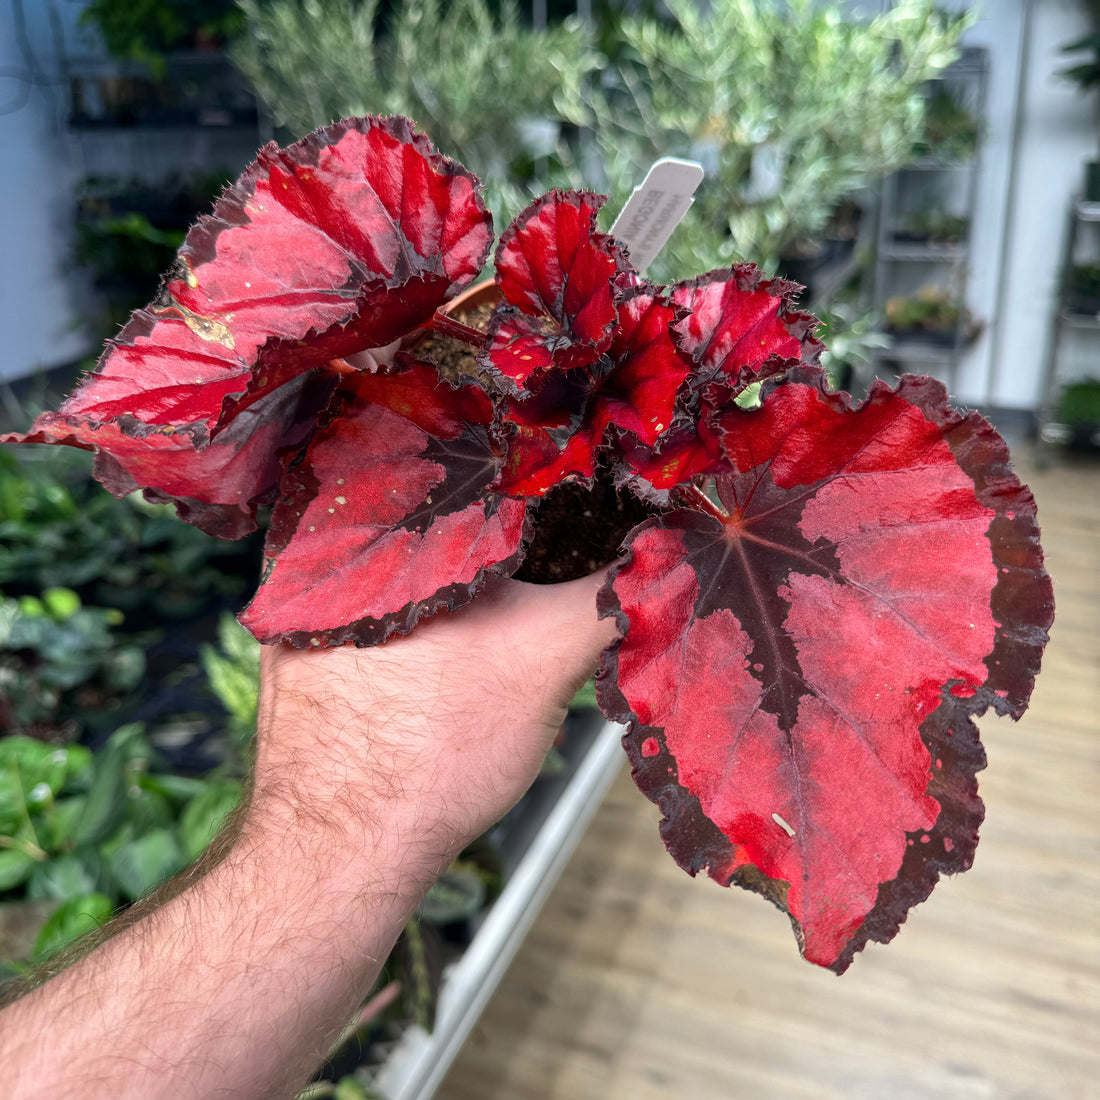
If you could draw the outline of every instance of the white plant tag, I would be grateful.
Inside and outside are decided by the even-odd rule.
[[[692,197],[704,175],[703,167],[697,162],[668,157],[658,160],[650,169],[641,185],[634,190],[609,232],[629,250],[632,263],[638,272],[643,272],[658,254],[694,201]]]

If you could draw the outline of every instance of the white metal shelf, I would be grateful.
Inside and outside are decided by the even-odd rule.
[[[1096,225],[1100,224],[1100,202],[1075,199],[1068,206],[1059,270],[1059,284],[1047,344],[1038,414],[1038,433],[1041,446],[1038,458],[1041,465],[1048,461],[1050,449],[1081,438],[1081,427],[1061,422],[1060,393],[1063,386],[1084,378],[1068,377],[1062,366],[1063,338],[1067,332],[1092,333],[1100,332],[1100,312],[1094,313],[1072,308],[1071,272],[1075,263],[1086,258],[1095,263],[1098,245]],[[1087,439],[1091,446],[1100,445],[1100,433],[1095,432]],[[1082,238],[1081,226],[1090,225],[1087,239]]]
[[[430,1034],[416,1025],[405,1032],[376,1078],[375,1089],[388,1100],[429,1100],[439,1086],[511,962],[626,758],[621,746],[622,727],[604,722],[562,793],[552,807],[463,956],[446,972],[440,993],[434,1031]]]
[[[988,51],[980,47],[971,47],[932,84],[958,88],[958,101],[971,111],[979,127],[973,150],[968,156],[956,157],[930,155],[903,166],[884,180],[879,193],[878,234],[872,289],[874,303],[882,309],[892,297],[918,295],[917,279],[925,275],[959,310],[950,342],[939,345],[899,336],[890,347],[875,352],[875,364],[901,362],[922,365],[952,386],[960,357],[970,338],[967,305],[970,259],[970,239],[977,202],[977,189],[981,166],[981,131],[985,115],[989,65]],[[898,241],[895,234],[903,228],[903,212],[914,213],[913,195],[919,196],[935,209],[947,209],[934,177],[938,175],[950,181],[949,188],[967,231],[952,243]],[[929,270],[923,273],[918,265],[928,265]]]
[[[968,257],[968,249],[965,244],[899,243],[892,243],[884,246],[880,251],[880,256],[883,260],[893,262],[922,262],[929,263],[962,262]]]

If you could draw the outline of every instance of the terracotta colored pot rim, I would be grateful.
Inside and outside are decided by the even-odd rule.
[[[486,279],[469,287],[443,306],[440,311],[447,314],[463,309],[472,309],[485,304],[495,304],[501,300],[502,296],[498,286],[493,279]]]

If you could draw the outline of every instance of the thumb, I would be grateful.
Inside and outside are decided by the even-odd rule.
[[[525,636],[524,641],[543,656],[542,667],[553,670],[553,678],[560,682],[564,693],[563,704],[567,703],[597,667],[602,651],[620,636],[613,618],[598,618],[596,596],[608,577],[606,569],[582,578],[551,585],[536,585],[523,582],[510,582],[515,586],[512,605],[518,618],[517,626]]]

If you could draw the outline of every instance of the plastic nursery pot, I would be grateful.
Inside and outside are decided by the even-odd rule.
[[[486,279],[468,288],[442,307],[441,312],[447,315],[457,312],[475,309],[486,304],[495,305],[502,300],[502,295],[494,279]]]

